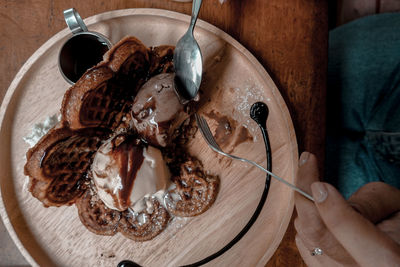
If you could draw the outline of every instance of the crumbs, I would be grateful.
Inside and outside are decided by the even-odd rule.
[[[214,127],[214,136],[217,142],[220,146],[224,148],[228,148],[230,154],[234,149],[234,148],[242,143],[249,142],[253,142],[253,137],[250,133],[248,129],[243,125],[239,126],[237,121],[232,118],[222,114],[214,110],[204,114],[216,122],[216,127]]]
[[[115,253],[111,252],[104,252],[100,254],[100,257],[107,258],[114,258],[116,257]]]

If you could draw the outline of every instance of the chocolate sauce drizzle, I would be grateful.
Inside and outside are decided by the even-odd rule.
[[[264,189],[262,195],[258,204],[253,214],[246,225],[244,227],[230,242],[218,251],[211,255],[201,260],[191,264],[180,266],[183,267],[193,267],[200,266],[209,262],[223,254],[231,248],[248,232],[257,219],[262,210],[267,198],[270,186],[271,176],[267,173]],[[250,116],[258,125],[262,133],[265,145],[267,161],[267,170],[272,171],[272,156],[270,143],[268,134],[266,126],[266,122],[269,114],[268,106],[262,102],[255,102],[251,107],[250,112]],[[129,261],[123,261],[118,264],[118,267],[132,267],[141,266],[136,263]]]
[[[120,169],[119,173],[121,178],[122,188],[119,193],[123,206],[130,206],[130,197],[137,174],[142,164],[144,159],[143,152],[143,147],[136,145],[133,141],[128,139],[113,149],[114,156],[119,163]]]
[[[271,176],[267,174],[264,188],[263,193],[256,209],[246,225],[244,227],[227,245],[215,253],[197,262],[191,264],[180,266],[183,267],[191,267],[200,266],[207,263],[216,258],[220,256],[234,246],[250,229],[257,219],[262,210],[267,198],[270,186]],[[266,121],[269,113],[268,108],[266,104],[262,102],[256,102],[251,106],[250,113],[250,117],[257,123],[261,130],[265,144],[267,160],[267,169],[272,172],[272,156],[269,138],[266,126]]]

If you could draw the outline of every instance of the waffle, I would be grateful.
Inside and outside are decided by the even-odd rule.
[[[118,227],[119,222],[122,214],[118,211],[107,208],[94,192],[93,190],[87,190],[85,193],[76,203],[80,220],[85,227],[92,232],[99,235],[113,235],[117,233]]]
[[[180,165],[180,175],[173,178],[175,187],[168,192],[166,204],[169,212],[174,215],[184,217],[196,216],[206,211],[214,202],[218,193],[219,183],[218,177],[210,175],[204,173],[201,163],[197,159],[191,158]]]
[[[130,209],[123,212],[118,229],[125,236],[135,241],[146,241],[152,239],[160,233],[166,228],[168,221],[170,217],[167,211],[156,199],[152,199],[152,210],[145,209],[137,215]]]
[[[124,77],[132,81],[136,79],[140,79],[144,78],[147,73],[148,69],[149,61],[149,50],[141,41],[134,37],[125,37],[116,44],[104,55],[104,60],[98,65],[105,65],[109,67],[113,72],[123,76],[128,76]]]
[[[100,145],[102,140],[107,136],[107,131],[95,128],[91,128],[75,131],[65,127],[53,129],[47,134],[32,148],[27,153],[27,162],[24,169],[26,175],[30,177],[29,190],[33,196],[42,201],[45,206],[52,206],[71,205],[87,188],[86,182],[88,181],[87,174],[94,153]]]
[[[140,41],[133,37],[128,37],[123,39],[110,50],[106,54],[103,61],[96,66],[90,69],[65,93],[61,109],[62,119],[70,128],[75,129],[90,127],[103,127],[114,129],[121,123],[124,114],[128,111],[132,104],[133,99],[138,89],[145,80],[147,76],[149,61],[148,49]]]
[[[203,173],[201,163],[194,159],[186,160],[187,156],[182,149],[183,145],[169,149],[167,163],[173,169],[175,188],[169,194],[178,196],[179,200],[168,204],[165,209],[156,198],[150,198],[147,202],[152,204],[138,214],[129,209],[122,212],[108,208],[98,196],[89,170],[95,153],[105,140],[122,132],[137,134],[136,130],[131,128],[130,119],[133,102],[138,91],[147,80],[158,74],[173,72],[173,46],[161,46],[148,48],[134,37],[126,37],[105,54],[103,61],[89,70],[71,87],[65,93],[61,108],[61,123],[51,130],[32,148],[27,153],[27,162],[24,169],[30,180],[29,189],[33,196],[42,202],[45,207],[76,204],[81,222],[90,231],[99,235],[113,235],[118,232],[135,241],[144,241],[152,239],[165,229],[171,214],[182,216],[195,216],[207,210],[216,198],[219,182],[218,178]]]
[[[173,71],[172,57],[174,46],[163,46],[152,48],[145,47],[139,40],[134,37],[126,37],[119,42],[109,51],[105,55],[103,61],[96,66],[90,69],[78,80],[76,84],[69,89],[64,96],[61,111],[62,117],[62,121],[74,129],[89,127],[104,127],[114,130],[122,123],[125,117],[132,106],[133,100],[137,92],[146,80],[159,73],[169,72]]]
[[[173,59],[174,47],[172,46],[167,45],[164,45],[160,46],[151,48],[149,55],[150,55],[150,59],[149,76],[152,77],[158,74],[165,73],[169,73],[174,71],[173,64]]]
[[[80,220],[85,227],[92,232],[99,235],[114,235],[118,232],[120,232],[125,236],[133,240],[142,242],[152,239],[166,228],[170,216],[164,207],[163,208],[155,198],[151,200],[152,204],[151,210],[146,209],[139,213],[136,213],[131,210],[127,210],[123,212],[107,208],[94,191],[90,189],[85,192],[85,193],[76,203]]]

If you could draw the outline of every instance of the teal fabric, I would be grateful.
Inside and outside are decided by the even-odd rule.
[[[335,185],[346,198],[364,184],[373,181],[382,181],[400,188],[400,13],[390,13],[370,16],[349,23],[330,31],[329,42],[328,81],[327,100],[327,132],[326,167],[325,180]]]

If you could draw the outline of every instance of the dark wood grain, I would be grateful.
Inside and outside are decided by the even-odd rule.
[[[228,0],[222,5],[216,0],[204,0],[199,17],[225,31],[236,39],[252,52],[268,71],[277,85],[289,108],[295,127],[300,151],[307,150],[316,154],[319,160],[321,170],[324,162],[325,114],[325,102],[328,30],[328,1],[314,0]],[[63,9],[75,7],[84,18],[110,10],[142,7],[167,9],[190,14],[191,3],[182,3],[165,0],[102,0],[96,1],[66,0],[62,1],[48,0],[21,0],[17,1],[3,0],[0,4],[0,52],[1,63],[0,68],[0,100],[1,102],[9,85],[19,69],[32,53],[53,35],[66,27],[62,14]],[[294,242],[293,218],[283,241],[267,266],[304,266]]]

